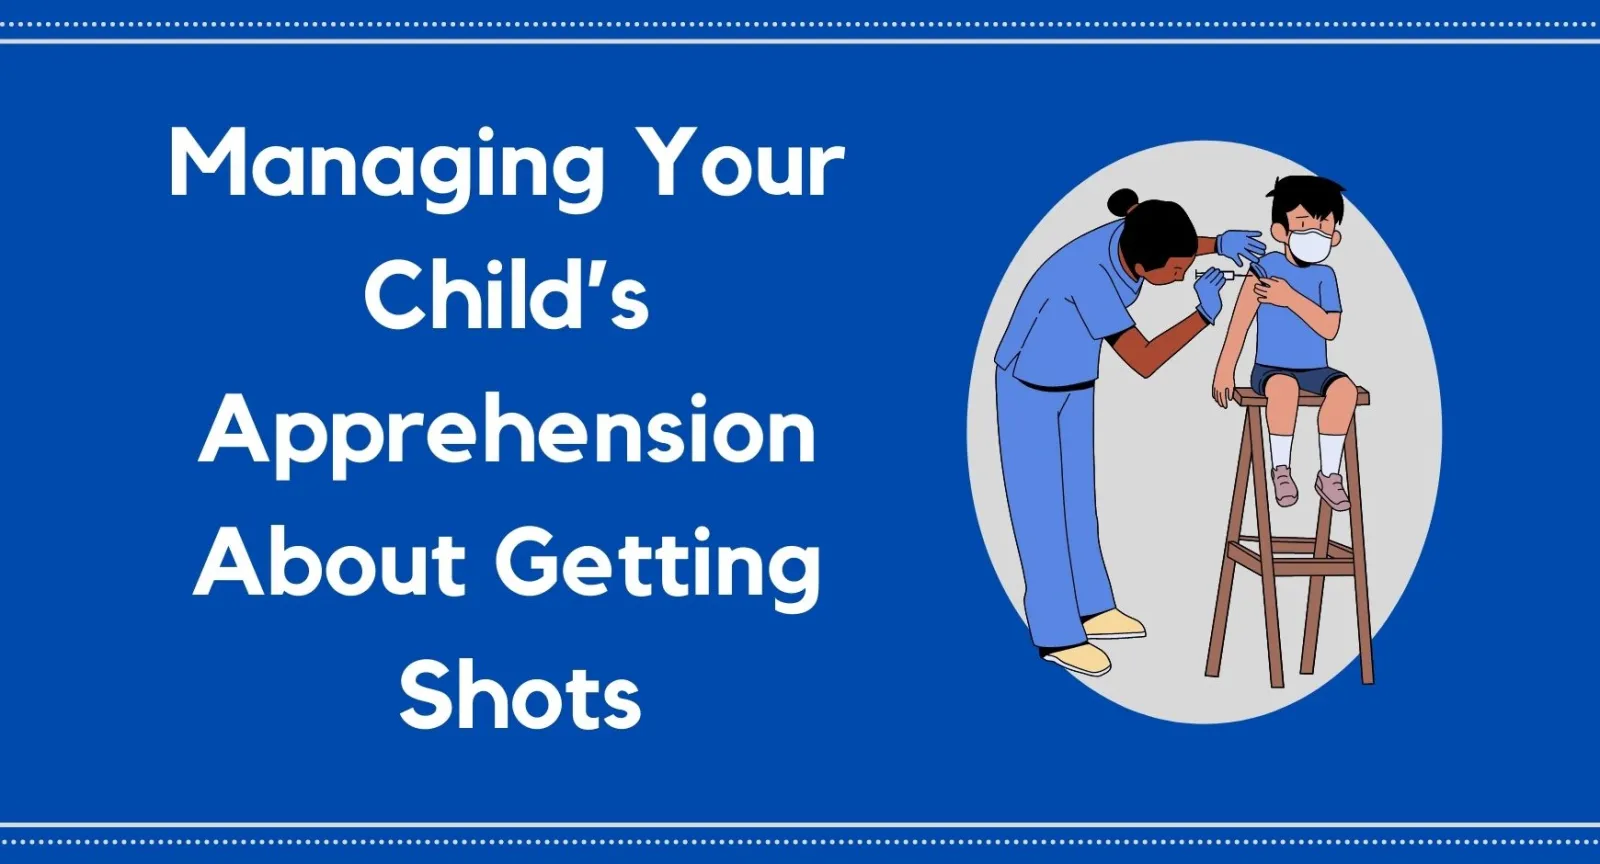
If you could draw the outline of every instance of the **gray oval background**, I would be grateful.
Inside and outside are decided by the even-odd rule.
[[[1277,710],[1309,694],[1349,665],[1357,655],[1352,584],[1348,578],[1327,580],[1316,675],[1298,675],[1307,579],[1278,580],[1286,687],[1269,689],[1260,578],[1240,568],[1236,577],[1221,677],[1202,676],[1244,412],[1236,406],[1220,410],[1210,398],[1210,384],[1224,330],[1210,327],[1147,381],[1104,350],[1096,404],[1097,494],[1104,552],[1119,607],[1146,622],[1148,638],[1103,643],[1114,664],[1108,676],[1078,680],[1127,709],[1176,722],[1217,723],[1248,719]],[[1427,535],[1437,491],[1442,439],[1440,396],[1431,343],[1418,304],[1394,256],[1355,205],[1358,188],[1347,203],[1342,242],[1327,262],[1337,273],[1345,312],[1339,335],[1329,346],[1330,362],[1372,392],[1372,404],[1358,410],[1371,606],[1375,631],[1389,619],[1412,573]],[[996,430],[993,355],[1027,279],[1051,254],[1075,237],[1112,219],[1104,202],[1118,188],[1182,203],[1202,235],[1233,229],[1260,230],[1271,250],[1268,191],[1277,176],[1316,173],[1268,151],[1231,142],[1193,141],[1158,146],[1129,156],[1095,173],[1057,203],[1022,244],[994,295],[977,347],[968,394],[968,471],[980,527],[991,561],[1015,609],[1022,616],[1023,581],[1001,478]],[[1314,532],[1317,496],[1311,488],[1318,461],[1314,412],[1300,411],[1292,460],[1302,499],[1293,508],[1272,507],[1274,534],[1309,536]],[[1195,298],[1189,282],[1146,287],[1130,311],[1143,332],[1152,337],[1194,310]],[[1244,380],[1255,349],[1252,332],[1236,380]],[[1348,521],[1336,513],[1333,537],[1348,542]],[[1375,650],[1377,685],[1384,686],[1382,641]],[[1230,310],[1238,282],[1224,289],[1224,306]],[[1246,533],[1254,533],[1255,513],[1246,509]],[[1196,266],[1220,266],[1221,258],[1208,257]],[[1017,662],[1031,662],[1021,642]],[[1358,678],[1343,683],[1359,690]]]

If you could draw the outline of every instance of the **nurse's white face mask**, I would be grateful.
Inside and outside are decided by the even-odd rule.
[[[1331,252],[1332,244],[1332,236],[1315,229],[1292,232],[1289,238],[1289,248],[1295,259],[1303,264],[1312,264],[1319,263],[1327,258]]]

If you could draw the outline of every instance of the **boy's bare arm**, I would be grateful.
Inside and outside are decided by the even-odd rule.
[[[1293,312],[1325,340],[1335,339],[1340,325],[1341,313],[1325,311],[1319,304],[1297,291],[1281,278],[1274,277],[1266,280],[1255,280],[1254,294],[1259,302],[1286,308]]]
[[[1213,382],[1213,397],[1219,406],[1225,408],[1232,396],[1236,369],[1248,331],[1255,318],[1260,303],[1256,290],[1260,282],[1255,276],[1245,278],[1234,307],[1217,364]]]

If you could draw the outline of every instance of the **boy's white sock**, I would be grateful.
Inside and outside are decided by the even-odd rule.
[[[1286,466],[1290,465],[1291,448],[1293,440],[1293,435],[1273,435],[1269,434],[1270,448],[1273,461],[1273,467]]]
[[[1334,435],[1320,434],[1321,473],[1325,475],[1335,474],[1339,472],[1341,457],[1346,435]]]

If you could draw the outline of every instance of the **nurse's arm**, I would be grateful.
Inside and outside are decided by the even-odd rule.
[[[1131,369],[1144,378],[1148,378],[1208,326],[1206,320],[1197,311],[1149,341],[1135,325],[1108,338],[1113,350]]]
[[[1198,245],[1196,257],[1207,255],[1216,254],[1217,241],[1217,237],[1210,237],[1202,236],[1198,238]]]

